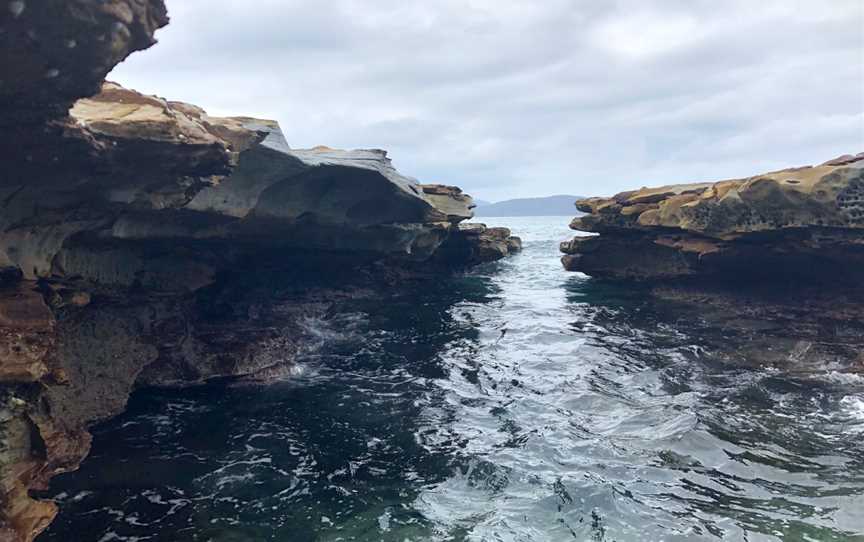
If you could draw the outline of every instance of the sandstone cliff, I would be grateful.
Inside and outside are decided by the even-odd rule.
[[[154,31],[168,22],[163,0],[45,0],[8,2],[0,16],[0,52],[4,59],[0,88],[0,151],[5,165],[0,190],[0,541],[31,541],[48,525],[56,511],[54,503],[33,500],[30,491],[45,488],[52,475],[77,467],[90,448],[89,425],[121,412],[132,389],[150,385],[186,385],[224,377],[269,378],[285,374],[308,340],[301,322],[311,315],[326,315],[343,300],[433,278],[435,274],[499,259],[520,247],[507,229],[459,224],[472,216],[473,200],[456,187],[423,184],[396,171],[383,150],[291,149],[275,121],[246,118],[215,118],[196,106],[143,95],[102,80],[126,55],[154,44]]]
[[[818,166],[789,169],[737,180],[648,188],[619,194],[611,198],[593,198],[579,201],[576,207],[589,214],[575,219],[570,226],[574,229],[601,235],[575,238],[561,246],[564,268],[602,278],[662,282],[685,279],[704,282],[795,281],[799,284],[862,284],[864,264],[864,154],[841,157]]]
[[[427,261],[450,236],[463,236],[456,224],[472,216],[473,201],[456,187],[421,184],[396,172],[383,150],[344,151],[321,147],[307,150],[290,149],[276,122],[246,118],[214,118],[192,106],[141,95],[109,83],[97,97],[81,99],[72,109],[69,121],[87,136],[88,143],[99,152],[89,165],[65,168],[63,175],[6,181],[0,190],[3,197],[0,219],[0,267],[20,269],[26,279],[75,276],[98,284],[176,290],[194,290],[211,283],[218,272],[260,251],[305,251],[313,259],[326,252],[350,255],[358,264],[384,258],[413,262]]]
[[[595,234],[579,236],[561,245],[563,264],[567,270],[583,272],[597,279],[628,283],[629,287],[678,304],[680,317],[709,321],[723,337],[745,333],[754,351],[743,357],[771,367],[821,370],[826,366],[860,373],[864,368],[860,354],[864,338],[864,223],[862,217],[864,178],[864,154],[837,158],[818,166],[789,169],[743,179],[642,189],[606,198],[593,198],[576,203],[586,214],[573,220],[571,228]]]

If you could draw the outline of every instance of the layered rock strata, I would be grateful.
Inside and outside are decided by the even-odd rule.
[[[564,268],[602,278],[662,282],[686,280],[716,282],[793,281],[799,284],[861,285],[864,281],[864,154],[841,157],[818,166],[788,169],[739,180],[648,188],[619,194],[610,198],[592,198],[578,202],[577,207],[587,215],[575,218],[571,225],[573,229],[600,235],[577,237],[561,246]]]
[[[162,0],[44,0],[8,2],[0,16],[0,53],[4,61],[0,84],[0,150],[5,166],[0,191],[0,541],[30,542],[48,525],[56,511],[55,504],[34,499],[30,491],[45,488],[53,475],[76,468],[90,447],[89,425],[121,412],[130,393],[140,386],[197,384],[218,378],[269,378],[286,374],[310,341],[303,322],[337,311],[339,303],[411,280],[432,280],[436,274],[498,259],[520,248],[508,230],[459,224],[472,216],[472,199],[453,186],[425,185],[398,173],[382,150],[291,149],[276,122],[249,118],[215,118],[196,106],[143,95],[102,80],[119,60],[154,43],[153,32],[168,21]]]
[[[142,95],[108,83],[100,95],[77,102],[71,111],[71,120],[101,152],[93,168],[67,169],[61,183],[49,186],[23,179],[3,185],[0,221],[0,267],[18,268],[26,279],[75,276],[98,284],[191,291],[211,283],[219,271],[261,250],[304,251],[313,259],[332,252],[350,255],[358,264],[382,258],[418,262],[428,260],[447,238],[465,236],[458,223],[472,216],[472,199],[453,186],[423,185],[397,172],[383,150],[290,149],[276,122],[245,118],[214,118],[191,106]]]
[[[739,180],[648,188],[622,193],[610,198],[593,198],[577,202],[577,207],[586,214],[573,220],[571,228],[590,233],[561,244],[563,267],[601,279],[623,283],[677,306],[676,317],[697,319],[717,328],[718,337],[748,337],[737,346],[742,352],[741,359],[729,359],[736,364],[745,359],[791,371],[864,371],[860,353],[864,347],[864,154],[843,156],[818,166],[789,169]]]

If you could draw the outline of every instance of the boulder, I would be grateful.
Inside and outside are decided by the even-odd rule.
[[[433,259],[434,263],[446,267],[468,267],[487,262],[497,261],[522,250],[522,242],[520,238],[512,235],[508,228],[498,227],[489,227],[481,223],[464,223],[458,225],[458,230],[449,236]]]

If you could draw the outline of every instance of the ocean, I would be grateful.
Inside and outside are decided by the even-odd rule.
[[[523,253],[415,291],[394,291],[391,297],[354,303],[328,318],[304,322],[316,344],[301,359],[291,377],[267,384],[218,384],[184,390],[139,390],[126,413],[95,428],[93,450],[79,471],[55,478],[49,495],[61,503],[61,513],[39,542],[100,541],[594,541],[864,541],[864,377],[835,371],[827,361],[824,370],[801,373],[762,367],[744,343],[750,339],[657,301],[640,289],[606,284],[561,269],[557,244],[571,236],[568,217],[483,218],[487,224],[508,226],[525,241]]]

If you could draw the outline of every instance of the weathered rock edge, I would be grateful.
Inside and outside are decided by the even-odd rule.
[[[198,107],[140,94],[103,81],[107,73],[127,55],[155,44],[154,32],[169,22],[163,0],[45,0],[7,3],[0,12],[0,52],[4,60],[0,88],[0,156],[6,166],[0,188],[0,542],[30,542],[48,526],[56,513],[55,504],[31,498],[30,491],[44,489],[53,475],[75,469],[90,450],[89,425],[122,412],[132,389],[150,385],[187,385],[225,377],[270,378],[286,374],[293,358],[307,347],[304,321],[326,317],[340,302],[415,281],[433,280],[436,274],[502,258],[521,246],[507,229],[459,224],[472,216],[473,202],[455,186],[423,185],[398,173],[381,150],[290,149],[276,122],[249,118],[214,118]]]
[[[798,372],[833,370],[861,373],[864,366],[864,258],[864,154],[843,156],[818,166],[783,170],[745,179],[641,189],[613,196],[579,201],[576,206],[587,214],[574,219],[571,228],[598,235],[577,237],[561,244],[564,268],[589,274],[595,279],[616,282],[675,305],[680,318],[695,318],[717,328],[719,336],[749,336],[747,344],[738,345],[742,357],[731,362],[768,366]]]
[[[576,238],[561,245],[563,266],[568,270],[579,271],[598,278],[669,284],[680,281],[740,284],[758,282],[833,287],[864,285],[864,158],[863,154],[844,156],[814,167],[793,168],[737,180],[648,188],[619,194],[610,198],[593,198],[579,201],[576,206],[587,215],[573,219],[571,228],[600,235]]]

